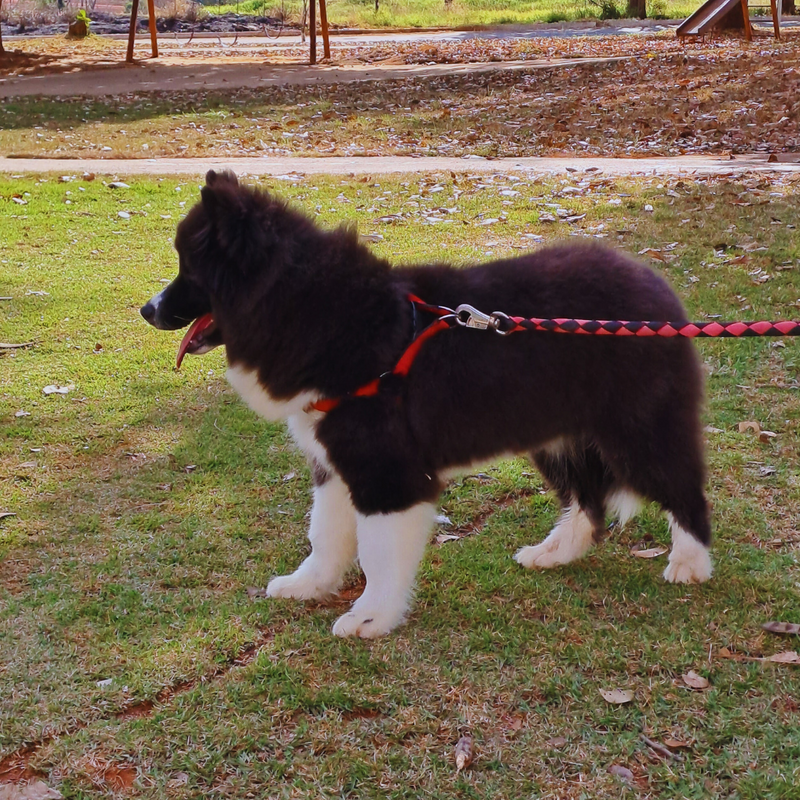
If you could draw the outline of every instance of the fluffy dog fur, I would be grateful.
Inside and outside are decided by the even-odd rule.
[[[594,243],[563,243],[517,258],[458,269],[443,265],[392,268],[359,242],[353,229],[325,230],[269,193],[240,185],[232,173],[209,173],[199,202],[178,226],[179,275],[141,310],[144,318],[160,329],[176,329],[210,312],[215,323],[189,344],[189,352],[200,353],[224,343],[230,383],[256,412],[270,420],[284,419],[309,460],[315,483],[310,529],[311,553],[295,573],[272,580],[268,595],[312,600],[336,591],[346,570],[357,558],[366,576],[366,590],[334,627],[336,635],[381,636],[403,621],[446,477],[462,468],[509,454],[529,454],[564,506],[560,520],[543,543],[521,549],[515,559],[526,568],[549,568],[582,557],[605,532],[607,511],[623,518],[634,512],[639,497],[658,502],[670,518],[673,546],[664,578],[672,582],[702,582],[711,576],[709,512],[703,491],[704,471],[699,420],[703,377],[691,343],[683,339],[627,339],[520,332],[510,336],[459,328],[444,331],[424,344],[407,377],[386,379],[376,397],[346,396],[391,369],[413,338],[433,317],[414,310],[406,295],[453,308],[462,303],[522,316],[685,321],[683,306],[664,280],[630,257]],[[329,414],[311,410],[308,404],[326,396],[344,398]]]

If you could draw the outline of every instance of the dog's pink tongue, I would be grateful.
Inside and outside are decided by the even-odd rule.
[[[188,329],[181,342],[177,356],[176,369],[180,368],[182,361],[193,341],[195,337],[201,333],[213,323],[213,315],[209,313],[195,320]]]

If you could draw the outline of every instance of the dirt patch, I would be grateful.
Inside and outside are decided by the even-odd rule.
[[[27,745],[16,752],[0,759],[0,783],[10,783],[15,784],[26,783],[37,779],[42,776],[31,768],[29,763],[32,756],[45,742],[43,741],[38,743]]]

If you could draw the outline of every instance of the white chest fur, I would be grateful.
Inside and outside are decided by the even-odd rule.
[[[317,399],[317,395],[311,392],[304,392],[288,399],[275,399],[259,381],[255,370],[249,370],[241,366],[236,365],[228,368],[226,375],[229,382],[251,409],[265,419],[272,421],[281,421],[301,412],[311,402]]]

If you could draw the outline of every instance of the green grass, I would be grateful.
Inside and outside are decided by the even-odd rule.
[[[329,22],[338,26],[368,28],[414,28],[487,26],[507,24],[524,24],[591,19],[600,17],[600,7],[584,0],[570,3],[560,0],[455,0],[448,6],[441,0],[380,0],[377,12],[374,0],[330,0],[327,5]],[[236,13],[276,16],[281,10],[291,20],[300,20],[303,4],[297,0],[288,0],[282,3],[275,0],[245,0],[245,2],[220,5],[205,3],[205,9],[210,13]],[[673,18],[687,16],[697,8],[699,4],[680,0],[663,0],[647,12],[652,15]],[[616,5],[624,12],[627,3],[619,0]]]
[[[179,336],[150,329],[137,310],[176,271],[171,242],[177,220],[197,198],[197,181],[126,179],[131,188],[112,190],[102,183],[5,177],[0,182],[0,297],[0,341],[36,344],[0,354],[0,510],[17,513],[0,521],[0,759],[29,742],[41,743],[29,764],[68,798],[133,797],[577,798],[668,797],[797,798],[800,782],[799,667],[720,658],[720,647],[751,658],[792,648],[792,643],[762,634],[759,624],[773,618],[799,622],[800,491],[796,475],[800,428],[798,343],[754,340],[698,343],[709,372],[706,422],[721,431],[708,434],[709,490],[716,520],[715,579],[700,587],[668,586],[660,578],[665,558],[643,561],[628,554],[638,541],[669,542],[666,524],[651,508],[580,563],[549,573],[526,573],[511,560],[515,549],[543,538],[558,510],[524,460],[508,461],[452,485],[441,502],[455,529],[477,533],[430,548],[421,572],[417,602],[408,624],[381,642],[338,641],[329,629],[349,600],[314,605],[249,599],[246,590],[296,566],[304,555],[310,477],[281,426],[258,421],[225,386],[223,353],[188,359],[180,373],[172,371]],[[532,237],[557,238],[581,229],[636,252],[657,247],[667,261],[655,261],[697,317],[785,318],[799,315],[797,182],[653,179],[626,182],[581,175],[563,180],[411,176],[350,181],[323,179],[277,182],[278,189],[329,224],[352,218],[364,233],[380,233],[376,251],[398,262],[446,258],[463,263],[528,247]],[[641,742],[642,731],[657,741],[669,736],[691,743],[682,761],[663,763]],[[465,727],[475,736],[477,760],[471,769],[456,775],[452,748]],[[554,203],[588,216],[574,225],[537,221]],[[737,431],[741,420],[756,420],[779,435],[769,443]],[[636,696],[628,706],[608,706],[598,689],[631,688]],[[691,668],[710,678],[710,690],[693,693],[680,679]],[[610,765],[626,765],[636,777],[632,788],[607,772]],[[450,223],[426,224],[432,209],[455,206]],[[67,395],[43,395],[43,385],[75,384]],[[376,221],[395,212],[405,215],[394,225]],[[141,702],[141,715],[119,713]]]

